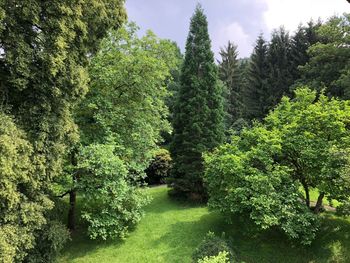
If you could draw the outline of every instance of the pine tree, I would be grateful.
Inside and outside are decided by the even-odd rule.
[[[214,56],[211,50],[211,44],[208,32],[208,26],[207,19],[200,5],[198,5],[191,19],[189,32],[186,45],[186,51],[181,73],[180,81],[181,85],[178,93],[177,100],[174,111],[174,118],[173,122],[174,130],[173,140],[171,146],[171,152],[174,163],[169,183],[173,188],[172,193],[178,195],[191,199],[202,200],[206,197],[205,189],[202,181],[203,169],[203,163],[202,156],[203,152],[212,149],[222,142],[224,138],[223,107],[223,93],[222,86],[218,84],[218,75],[217,68],[214,62]]]
[[[307,50],[309,46],[308,44],[305,27],[299,26],[296,32],[292,38],[291,41],[291,69],[290,69],[294,80],[296,80],[300,78],[300,73],[298,69],[299,64],[300,65],[305,65],[308,60]]]
[[[263,118],[266,114],[268,109],[268,105],[267,98],[268,97],[267,90],[268,90],[267,85],[268,72],[267,55],[268,49],[267,44],[262,35],[260,35],[257,40],[253,53],[251,56],[250,65],[248,73],[248,84],[245,89],[243,95],[244,99],[243,100],[245,108],[245,112],[244,116],[248,119],[259,119]]]
[[[278,104],[283,95],[291,95],[289,88],[293,83],[293,79],[291,71],[291,56],[290,52],[291,48],[291,43],[289,35],[283,27],[282,27],[272,33],[271,41],[269,45],[267,58],[268,60],[269,75],[268,80],[268,108],[272,108]]]
[[[296,81],[302,77],[300,69],[297,67],[304,66],[309,60],[309,56],[307,52],[308,48],[314,44],[318,42],[318,37],[316,31],[320,27],[320,22],[316,23],[311,21],[305,26],[299,26],[296,32],[291,40],[291,65],[290,69],[293,80]]]
[[[239,86],[239,76],[237,54],[238,56],[237,48],[238,47],[229,41],[227,46],[226,46],[220,50],[221,61],[219,61],[219,76],[221,80],[225,85],[227,89],[226,96],[226,109],[227,113],[226,124],[227,128],[230,128],[235,121],[241,117],[241,110],[242,106],[240,93]]]

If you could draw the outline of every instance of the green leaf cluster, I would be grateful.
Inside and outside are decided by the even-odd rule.
[[[99,238],[106,239],[110,238],[125,237],[129,229],[141,219],[144,205],[148,203],[148,199],[138,187],[138,181],[144,177],[144,171],[154,156],[162,139],[161,132],[169,132],[171,128],[167,119],[168,111],[164,101],[168,95],[167,82],[171,77],[171,71],[178,63],[178,49],[171,41],[159,39],[149,30],[144,37],[137,37],[138,27],[132,22],[116,31],[110,31],[105,39],[101,42],[100,49],[92,59],[90,67],[91,89],[84,100],[78,108],[76,117],[81,133],[81,148],[77,164],[73,171],[76,175],[72,177],[76,190],[84,196],[84,207],[82,216],[88,223],[88,232],[92,239]]]
[[[259,230],[268,229],[272,227],[277,227],[284,231],[290,238],[299,240],[304,244],[310,244],[315,237],[320,222],[316,215],[318,211],[312,212],[309,201],[305,203],[299,189],[302,185],[306,192],[313,188],[321,192],[319,199],[321,206],[323,197],[340,201],[348,200],[350,196],[350,175],[347,168],[349,164],[350,134],[349,126],[350,116],[350,102],[330,99],[323,95],[316,97],[316,93],[306,88],[296,89],[294,100],[284,97],[276,109],[267,116],[263,123],[255,123],[251,129],[244,129],[239,136],[235,136],[230,143],[220,146],[212,153],[206,155],[205,160],[206,167],[205,180],[207,184],[210,197],[209,206],[231,215],[238,214],[253,221]]]
[[[100,238],[104,240],[111,238],[124,238],[130,229],[138,223],[144,213],[142,209],[150,200],[145,194],[142,189],[137,188],[137,185],[131,185],[127,167],[124,162],[115,153],[115,146],[111,145],[100,145],[96,144],[84,147],[79,156],[78,165],[79,173],[83,175],[78,180],[78,188],[83,194],[83,199],[82,218],[88,222],[88,233],[91,239]]]
[[[229,261],[228,256],[228,252],[224,251],[220,252],[219,253],[219,254],[215,256],[207,256],[202,259],[200,259],[199,258],[198,263],[228,263]]]
[[[3,130],[1,136],[5,136],[0,145],[3,152],[1,184],[5,190],[1,192],[0,202],[3,209],[0,214],[1,227],[0,231],[1,241],[0,249],[6,251],[5,262],[21,261],[29,249],[43,241],[44,235],[34,234],[35,230],[40,230],[46,222],[45,218],[48,211],[53,207],[52,196],[52,184],[61,174],[68,147],[79,139],[72,112],[74,107],[87,92],[89,79],[87,70],[88,58],[95,52],[100,40],[105,36],[108,29],[119,27],[126,17],[123,0],[84,0],[74,1],[60,0],[48,1],[34,0],[22,1],[2,0],[0,5],[0,110],[12,116],[18,129],[13,128],[13,131]],[[1,115],[10,130],[13,126],[10,121]],[[7,247],[9,242],[14,244]]]
[[[328,21],[318,28],[317,32],[319,39],[319,41],[308,49],[308,54],[310,57],[310,61],[305,66],[301,67],[302,77],[302,81],[314,89],[319,90],[325,87],[327,95],[335,96],[346,99],[350,99],[350,48],[349,50],[350,40],[349,34],[350,28],[350,14],[345,14],[342,16],[335,16],[329,19]]]
[[[1,112],[0,117],[0,216],[0,262],[4,262],[21,261],[26,255],[26,250],[33,248],[35,241],[34,231],[38,230],[42,225],[46,223],[43,213],[47,208],[51,208],[53,204],[44,194],[37,191],[40,186],[34,174],[35,168],[33,164],[33,148],[27,139],[23,130],[19,129],[11,117]]]

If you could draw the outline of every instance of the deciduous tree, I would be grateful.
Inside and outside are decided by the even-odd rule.
[[[111,27],[118,28],[125,19],[124,0],[86,1],[72,1],[60,0],[48,1],[34,0],[22,1],[2,0],[0,4],[0,92],[1,110],[8,112],[15,119],[16,125],[22,132],[32,150],[30,158],[33,170],[28,174],[24,172],[23,176],[28,176],[26,183],[16,179],[16,174],[11,173],[0,179],[0,186],[6,189],[6,177],[13,176],[13,203],[17,206],[10,211],[5,208],[0,215],[2,227],[0,235],[9,237],[13,240],[19,240],[15,256],[9,252],[7,263],[23,257],[36,243],[32,241],[35,234],[37,239],[43,238],[40,234],[36,234],[32,231],[40,228],[47,222],[43,217],[46,212],[53,207],[53,202],[49,198],[52,188],[52,181],[61,174],[63,163],[68,145],[77,141],[78,137],[77,129],[72,117],[72,108],[87,91],[88,76],[86,68],[89,56],[94,53],[99,41]],[[17,231],[27,224],[31,225],[25,232]],[[11,219],[5,218],[13,212],[17,212]],[[24,201],[18,204],[17,195]],[[6,147],[2,141],[0,147]],[[1,204],[7,201],[1,198]],[[24,232],[27,236],[22,238]]]
[[[315,237],[319,220],[317,216],[320,210],[324,198],[333,199],[346,203],[350,196],[350,175],[349,170],[350,132],[349,128],[350,118],[350,106],[349,101],[341,101],[334,99],[329,99],[323,94],[317,99],[315,92],[305,88],[296,89],[294,101],[285,96],[276,109],[265,118],[264,123],[257,123],[250,129],[243,130],[240,136],[234,137],[231,143],[221,146],[213,153],[206,156],[206,169],[205,178],[210,196],[209,203],[211,207],[229,214],[238,214],[253,221],[258,229],[267,229],[276,226],[286,233],[291,239],[299,239],[302,244],[310,244]],[[320,194],[314,207],[310,206],[309,189],[317,189]],[[300,186],[304,188],[306,199],[299,192]]]
[[[172,42],[158,38],[149,30],[144,37],[137,37],[137,26],[132,23],[115,31],[110,31],[107,37],[102,42],[99,50],[92,59],[90,68],[91,86],[90,91],[77,110],[76,118],[80,129],[81,145],[67,170],[67,178],[65,185],[73,197],[69,221],[74,228],[74,212],[76,191],[84,197],[83,218],[88,222],[90,237],[106,239],[126,236],[129,227],[136,224],[143,214],[142,209],[147,200],[143,200],[142,192],[137,189],[137,183],[144,175],[144,171],[148,166],[161,140],[161,131],[170,131],[170,125],[167,120],[168,110],[165,103],[168,92],[166,84],[171,76],[171,70],[178,64],[177,48]]]

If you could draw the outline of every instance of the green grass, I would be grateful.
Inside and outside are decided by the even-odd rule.
[[[317,189],[313,188],[311,188],[309,193],[310,197],[310,201],[316,202],[318,198],[319,194],[319,191]],[[325,197],[323,200],[323,204],[326,205],[332,206],[333,207],[337,207],[340,203],[336,200],[332,200],[330,203]],[[305,198],[305,193],[303,188],[301,187],[300,186],[299,190],[303,195]]]
[[[57,262],[110,263],[144,263],[163,262],[167,263],[178,262],[190,262],[192,252],[209,230],[220,234],[223,230],[231,240],[231,244],[240,261],[257,263],[272,262],[309,262],[350,262],[350,220],[338,218],[329,213],[323,215],[322,228],[312,246],[308,247],[298,246],[287,240],[283,234],[276,230],[270,230],[254,236],[247,234],[246,225],[237,221],[231,224],[227,224],[222,216],[214,212],[209,212],[205,206],[193,206],[168,199],[166,187],[147,189],[153,197],[153,202],[146,208],[146,215],[137,227],[125,241],[103,242],[91,241],[79,230],[75,235]]]

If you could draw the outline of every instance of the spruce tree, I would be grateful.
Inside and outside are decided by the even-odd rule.
[[[308,60],[307,50],[309,46],[308,44],[305,27],[299,26],[296,32],[292,38],[291,41],[291,73],[294,80],[296,80],[300,78],[300,73],[298,69],[299,64],[300,65],[305,65]]]
[[[291,41],[288,32],[282,27],[272,33],[271,41],[269,45],[267,58],[268,60],[269,73],[268,82],[268,108],[271,109],[278,104],[283,95],[291,95],[289,88],[293,83],[293,79],[291,69]]]
[[[203,200],[206,196],[205,190],[202,179],[203,171],[203,163],[202,154],[220,144],[224,140],[223,107],[223,94],[222,85],[218,85],[218,75],[217,68],[214,62],[214,56],[211,50],[211,43],[208,32],[208,26],[207,19],[200,5],[198,5],[191,19],[189,32],[186,45],[186,51],[184,61],[181,72],[180,81],[181,85],[177,96],[177,100],[174,109],[174,116],[173,125],[174,131],[173,140],[171,146],[171,152],[174,163],[169,183],[173,188],[173,194],[191,199],[199,200]]]
[[[239,76],[237,54],[238,56],[237,48],[238,47],[229,41],[227,46],[226,46],[220,50],[221,61],[219,61],[219,75],[220,79],[225,85],[227,89],[226,96],[226,112],[227,110],[226,125],[229,129],[237,119],[241,117],[241,110],[242,106],[240,93],[239,86]]]
[[[268,110],[267,93],[268,90],[267,85],[268,72],[267,55],[268,49],[267,44],[262,35],[260,35],[257,40],[254,50],[251,56],[250,65],[248,72],[248,84],[245,89],[243,95],[243,100],[245,108],[245,112],[244,117],[248,119],[259,119],[263,118],[266,114]]]
[[[299,66],[304,66],[309,60],[309,56],[307,51],[309,47],[318,42],[318,37],[316,31],[320,27],[320,22],[316,23],[311,21],[305,26],[299,26],[296,32],[291,40],[291,68],[290,68],[293,80],[295,81],[299,80],[302,76],[300,71]]]

